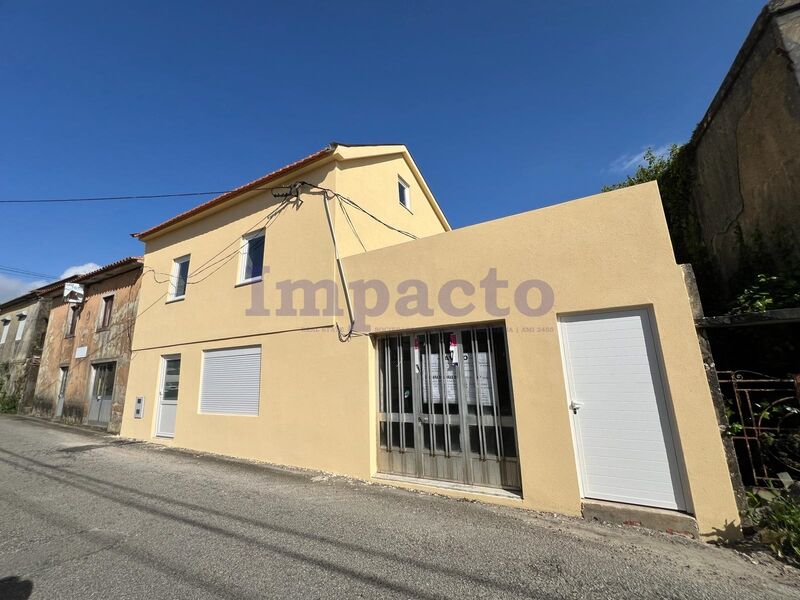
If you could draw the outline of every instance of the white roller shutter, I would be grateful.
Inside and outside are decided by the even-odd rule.
[[[259,409],[261,351],[260,347],[251,347],[204,351],[200,409],[200,413],[210,413],[242,415],[258,415]]]

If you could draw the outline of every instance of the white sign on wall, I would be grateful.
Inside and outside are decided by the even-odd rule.
[[[87,346],[81,346],[76,349],[75,356],[75,358],[83,358],[87,356]]]

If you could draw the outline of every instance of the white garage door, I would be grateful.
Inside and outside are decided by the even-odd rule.
[[[664,385],[648,311],[633,310],[565,317],[559,321],[575,441],[584,497],[658,507],[683,510],[685,505],[667,407]]]

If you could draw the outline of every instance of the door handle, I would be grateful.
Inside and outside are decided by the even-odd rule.
[[[577,412],[583,405],[584,404],[579,402],[573,401],[571,401],[569,407],[573,412],[573,414],[577,414]]]

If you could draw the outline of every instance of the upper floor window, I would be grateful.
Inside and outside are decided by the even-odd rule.
[[[264,266],[265,231],[262,229],[243,236],[242,243],[239,279],[239,283],[247,283],[261,280]]]
[[[66,337],[74,336],[76,331],[79,314],[79,307],[76,305],[70,305],[70,311],[68,324],[66,333]]]
[[[10,326],[10,318],[3,318],[1,322],[2,322],[2,332],[0,335],[0,344],[5,343],[8,333]]]
[[[114,300],[114,295],[110,295],[102,298],[102,306],[100,324],[100,329],[105,329],[110,326]]]
[[[174,300],[181,299],[185,297],[189,272],[190,256],[188,255],[174,259],[171,282],[171,288],[169,296],[169,300]]]
[[[410,187],[402,178],[398,177],[398,185],[399,201],[401,205],[410,211],[411,210]]]
[[[18,324],[16,333],[15,337],[15,341],[21,340],[24,332],[27,315],[23,313],[17,315],[18,320]]]

